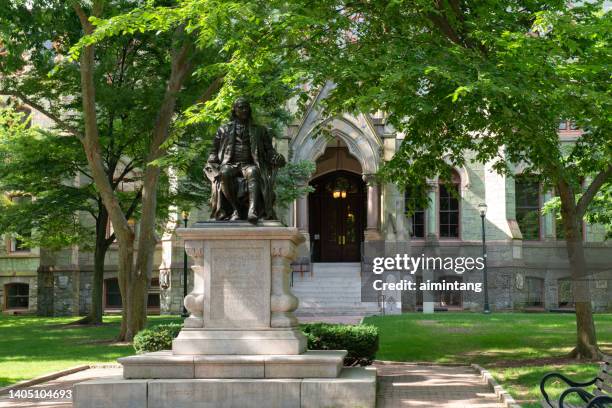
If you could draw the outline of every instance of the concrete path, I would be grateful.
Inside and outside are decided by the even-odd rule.
[[[407,364],[399,364],[387,365],[377,364],[379,384],[377,398],[377,408],[399,408],[408,407],[431,408],[501,408],[505,406],[499,402],[490,388],[485,384],[474,370],[468,367],[455,367],[427,366]],[[26,388],[30,390],[70,390],[75,383],[91,379],[117,376],[121,376],[121,369],[115,368],[97,368],[79,372],[42,384]],[[0,399],[0,408],[70,408],[72,405],[69,399],[56,400],[48,399],[10,399],[8,395],[3,395]]]
[[[376,364],[378,372],[377,408],[401,408],[405,407],[438,408],[505,408],[504,404],[499,401],[491,388],[482,380],[477,372],[470,367],[429,366],[409,364],[398,364],[388,365]]]

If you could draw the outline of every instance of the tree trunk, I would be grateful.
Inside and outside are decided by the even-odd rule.
[[[106,242],[106,228],[108,221],[108,216],[102,204],[101,209],[99,213],[99,217],[96,234],[96,243],[94,251],[94,262],[92,286],[91,308],[89,313],[88,318],[90,324],[102,324],[103,306],[103,289],[105,262],[105,257],[107,252],[108,246]]]
[[[597,343],[595,326],[593,318],[588,275],[580,226],[581,217],[577,215],[575,197],[572,189],[566,182],[560,181],[557,185],[561,201],[561,212],[564,229],[571,274],[573,295],[575,304],[577,329],[577,341],[575,349],[571,353],[572,357],[591,360],[599,358],[600,354]]]
[[[130,310],[133,304],[131,287],[132,273],[134,266],[134,234],[127,240],[119,243],[118,253],[119,285],[122,301],[122,317],[120,334],[118,339],[121,341],[131,341],[135,333],[131,322],[132,314]]]

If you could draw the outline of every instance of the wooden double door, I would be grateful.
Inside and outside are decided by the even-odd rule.
[[[311,244],[313,249],[312,257],[313,262],[361,262],[361,246],[364,237],[365,217],[365,202],[366,198],[365,185],[360,175],[346,171],[336,171],[312,180],[311,185],[315,190],[309,196],[309,220]]]

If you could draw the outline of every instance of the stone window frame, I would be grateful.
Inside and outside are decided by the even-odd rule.
[[[435,205],[437,218],[436,223],[437,235],[440,240],[457,241],[462,240],[462,206],[463,197],[462,180],[460,172],[453,168],[451,171],[451,184],[456,187],[458,196],[457,201],[457,236],[441,236],[441,216],[442,212],[440,203],[441,195],[441,187],[445,187],[444,182],[438,178],[436,196],[436,201]],[[452,211],[443,210],[449,213]]]
[[[4,283],[3,291],[4,289],[3,310],[8,311],[25,311],[29,310],[30,306],[30,284],[25,282],[10,282],[5,284]],[[27,306],[23,307],[9,307],[9,289],[14,286],[23,286],[27,287],[27,295],[18,295],[18,297],[25,297],[27,301]]]
[[[544,197],[542,184],[538,179],[538,203],[537,208],[538,232],[538,237],[534,239],[525,239],[524,232],[521,228],[518,217],[518,210],[519,206],[517,204],[518,193],[517,184],[517,179],[533,177],[533,175],[525,173],[514,174],[515,207],[515,218],[520,231],[523,238],[523,241],[534,242],[542,241],[544,232],[542,216],[541,211],[543,205],[543,201]],[[530,207],[532,209],[537,207]],[[521,208],[525,208],[523,205]]]

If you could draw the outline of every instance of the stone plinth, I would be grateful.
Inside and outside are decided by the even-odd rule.
[[[194,260],[194,288],[184,301],[190,315],[185,322],[185,328],[173,343],[173,354],[233,354],[237,355],[276,354],[302,354],[306,349],[306,339],[297,328],[297,319],[292,315],[298,304],[297,298],[290,293],[290,263],[295,258],[296,248],[304,239],[297,229],[284,227],[270,221],[266,226],[255,227],[247,223],[225,223],[211,222],[197,224],[193,228],[179,229],[176,234],[184,240],[187,253]]]
[[[374,407],[376,390],[376,371],[357,368],[343,368],[344,350],[307,351],[305,338],[293,313],[299,301],[290,291],[290,264],[296,255],[296,246],[305,239],[296,229],[269,222],[257,227],[244,223],[212,223],[198,223],[194,228],[178,229],[176,234],[185,240],[186,253],[193,259],[194,289],[183,301],[190,314],[170,350],[118,359],[124,368],[123,378],[84,382],[76,385],[73,406],[77,408],[176,408],[229,407],[251,408],[270,407],[338,407]]]

